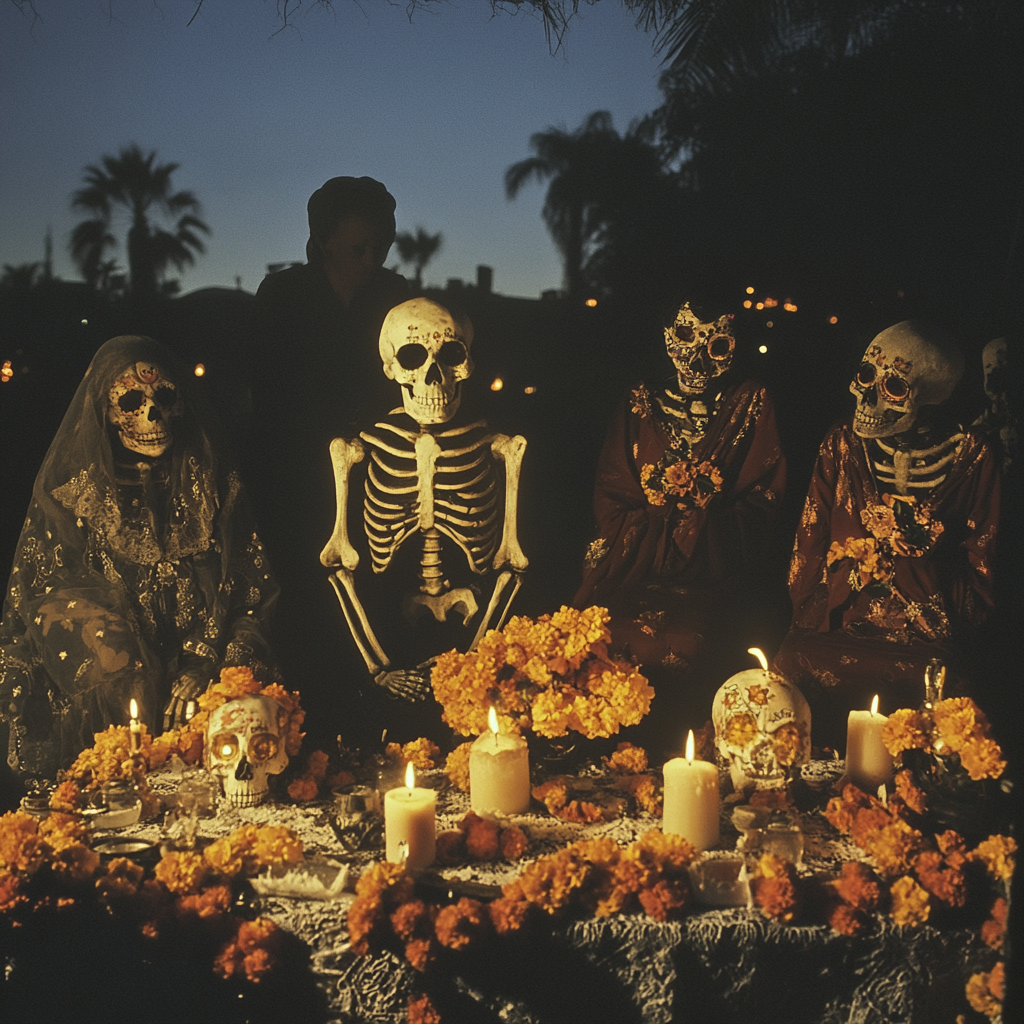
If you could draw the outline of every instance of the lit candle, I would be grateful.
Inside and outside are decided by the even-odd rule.
[[[142,744],[141,724],[138,718],[138,707],[136,699],[132,698],[130,702],[130,748],[132,752],[137,752],[141,750]]]
[[[490,733],[479,736],[471,748],[469,764],[471,807],[478,815],[516,814],[525,812],[529,806],[531,795],[527,743],[521,736],[499,732],[496,713],[492,705],[488,714]]]
[[[877,713],[878,695],[873,698],[871,712],[855,710],[849,712],[846,754],[846,774],[851,782],[868,793],[875,793],[879,786],[891,782],[893,778],[893,759],[882,740],[882,729],[888,717]]]
[[[435,792],[430,789],[415,787],[414,769],[411,762],[407,764],[405,786],[389,790],[384,798],[386,849],[386,860],[399,863],[403,860],[401,846],[405,846],[405,863],[408,868],[421,868],[430,865],[435,860]]]
[[[704,851],[716,845],[719,839],[719,781],[718,770],[714,764],[694,760],[694,737],[691,729],[688,735],[685,758],[673,758],[664,765],[664,799],[663,832],[681,835],[698,851]]]

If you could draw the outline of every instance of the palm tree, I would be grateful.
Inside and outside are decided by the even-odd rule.
[[[513,200],[527,181],[535,178],[539,183],[549,179],[542,215],[563,259],[565,289],[572,297],[582,293],[586,243],[596,229],[593,214],[607,192],[607,169],[621,140],[612,125],[611,115],[606,111],[597,111],[590,114],[580,127],[573,131],[552,127],[531,136],[530,147],[535,155],[511,165],[505,173],[506,195]]]
[[[209,234],[211,228],[199,217],[201,206],[192,191],[171,192],[171,176],[180,165],[174,163],[156,164],[156,151],[145,154],[133,143],[122,149],[117,157],[106,155],[101,158],[101,166],[89,165],[84,168],[84,186],[73,194],[72,207],[92,215],[72,230],[70,249],[87,282],[98,287],[108,262],[104,258],[107,250],[116,247],[117,241],[111,230],[113,213],[120,208],[131,218],[126,243],[130,295],[139,298],[157,295],[167,268],[171,265],[180,272],[195,263],[195,255],[206,251],[201,234]],[[154,223],[153,215],[158,212],[171,221],[170,231]]]
[[[414,269],[415,281],[417,288],[422,287],[422,272],[425,267],[441,248],[443,241],[443,237],[441,233],[430,235],[421,226],[417,226],[415,233],[403,232],[396,234],[395,241],[400,261],[403,265],[407,264],[412,265]]]

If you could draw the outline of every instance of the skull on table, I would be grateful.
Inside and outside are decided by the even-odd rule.
[[[850,391],[857,400],[853,425],[854,433],[865,438],[887,437],[907,431],[915,424],[921,407],[941,404],[949,397],[963,373],[963,358],[956,343],[937,329],[916,321],[904,321],[883,331],[872,341],[850,386]]]
[[[731,367],[735,346],[730,314],[726,314],[716,320],[704,323],[691,309],[687,302],[677,313],[674,323],[665,329],[666,349],[676,368],[679,387],[684,393],[699,394],[706,390],[711,380],[725,373]]]
[[[118,429],[121,442],[126,449],[145,456],[158,457],[166,452],[173,443],[173,419],[181,414],[176,385],[164,375],[160,367],[139,361],[119,374],[109,390],[110,409],[109,418]]]
[[[205,751],[207,768],[222,778],[226,798],[235,807],[253,807],[263,802],[269,790],[268,777],[282,772],[289,762],[285,744],[288,714],[277,701],[264,696],[247,696],[226,703],[212,712],[207,728]]]
[[[810,755],[810,709],[800,690],[777,674],[759,669],[751,669],[732,676],[720,688],[713,702],[712,719],[716,736],[716,748],[720,763],[729,766],[734,788],[739,791],[753,784],[758,788],[775,788],[783,785],[792,766],[808,762]]]
[[[454,317],[447,309],[428,299],[418,298],[400,304],[390,311],[384,321],[379,340],[379,348],[385,375],[402,386],[403,405],[406,413],[422,426],[447,423],[458,410],[461,398],[460,384],[473,372],[473,363],[469,353],[473,338],[472,326],[467,319]]]

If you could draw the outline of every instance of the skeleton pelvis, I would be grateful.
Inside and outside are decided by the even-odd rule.
[[[453,611],[462,616],[463,625],[468,624],[478,611],[476,596],[471,588],[456,588],[437,595],[418,593],[409,596],[404,603],[403,611],[407,619],[414,624],[425,610],[429,610],[438,622],[446,622],[449,612]]]

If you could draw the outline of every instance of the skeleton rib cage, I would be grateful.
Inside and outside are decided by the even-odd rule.
[[[872,463],[876,479],[883,488],[893,487],[897,493],[906,495],[914,493],[923,498],[946,479],[950,465],[956,456],[965,437],[963,433],[958,432],[936,445],[925,449],[905,451],[886,444],[879,438],[872,439],[877,447]]]
[[[501,490],[491,449],[492,435],[483,421],[429,434],[437,445],[424,456],[417,444],[425,436],[384,420],[359,435],[370,449],[364,501],[364,524],[375,574],[385,572],[403,542],[412,534],[432,527],[455,543],[465,554],[471,571],[481,575],[488,570],[499,541],[502,524]]]

